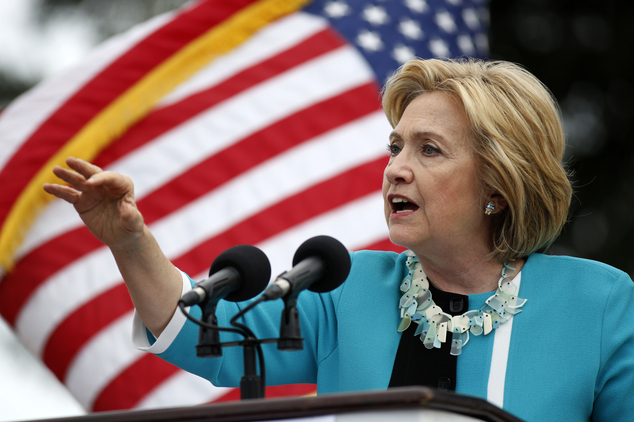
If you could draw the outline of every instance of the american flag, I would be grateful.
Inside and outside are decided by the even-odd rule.
[[[349,249],[399,250],[387,240],[380,189],[389,126],[380,108],[379,89],[389,75],[412,56],[427,57],[485,56],[487,52],[487,7],[485,0],[283,0],[205,0],[151,20],[107,41],[80,64],[37,86],[10,105],[0,116],[0,225],[0,260],[4,269],[0,287],[0,313],[26,345],[49,367],[88,411],[189,405],[238,398],[236,390],[216,387],[131,346],[132,303],[108,249],[87,232],[71,206],[42,192],[43,182],[56,182],[50,170],[70,155],[84,158],[104,168],[131,175],[140,209],[166,255],[181,269],[200,280],[217,254],[238,243],[260,246],[271,260],[274,275],[290,267],[295,250],[304,240],[320,233],[336,237]],[[314,392],[314,386],[288,386],[268,389],[267,396]]]

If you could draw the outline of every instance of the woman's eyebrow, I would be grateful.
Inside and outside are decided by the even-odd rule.
[[[435,139],[446,140],[444,136],[437,132],[425,130],[422,130],[413,132],[413,137],[417,139],[422,139],[430,137]],[[397,131],[393,130],[389,135],[389,139],[397,138],[398,139],[402,139],[402,137]]]

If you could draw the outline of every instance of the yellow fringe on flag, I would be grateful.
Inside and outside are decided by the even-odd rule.
[[[95,158],[97,154],[126,131],[131,126],[148,114],[156,102],[196,72],[219,56],[229,52],[245,41],[261,28],[278,19],[302,8],[309,0],[262,0],[245,8],[187,45],[154,69],[96,116],[44,165],[29,183],[14,204],[0,232],[0,264],[8,272],[14,267],[16,252],[38,214],[54,197],[44,192],[42,187],[44,183],[55,183],[57,179],[51,172],[56,165],[65,166],[65,160],[69,155],[89,161]]]

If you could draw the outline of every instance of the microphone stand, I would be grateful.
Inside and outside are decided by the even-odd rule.
[[[217,319],[215,313],[216,309],[216,305],[209,307],[201,307],[203,311],[201,319],[207,325],[201,325],[199,329],[199,337],[198,344],[196,347],[197,357],[218,357],[222,356],[222,351],[219,334],[219,329],[209,327],[217,327]]]
[[[241,313],[237,314],[232,320],[232,324],[240,328],[218,327],[215,314],[216,306],[208,306],[204,303],[200,303],[203,314],[199,321],[186,311],[184,303],[180,301],[178,306],[187,318],[199,326],[199,343],[196,347],[198,357],[222,357],[222,347],[243,346],[244,368],[245,373],[240,382],[241,394],[241,399],[264,398],[264,362],[261,347],[261,342],[270,342],[270,340],[257,340],[249,328],[234,321]],[[240,341],[220,343],[219,338],[219,331],[233,332],[243,336],[244,340]],[[256,351],[259,355],[260,368],[262,376],[257,376]]]
[[[297,302],[297,294],[284,297],[284,308],[282,313],[280,329],[280,338],[258,340],[252,331],[245,325],[237,322],[237,320],[258,304],[269,299],[261,296],[232,317],[230,324],[237,328],[219,327],[217,323],[217,319],[215,315],[216,305],[209,306],[205,303],[200,304],[203,314],[201,320],[197,320],[186,312],[184,303],[179,302],[179,307],[188,319],[200,326],[199,337],[199,343],[196,347],[198,357],[217,357],[222,356],[222,347],[243,346],[244,374],[240,381],[241,399],[265,398],[265,365],[261,344],[276,342],[278,350],[303,350],[303,341],[299,321],[299,313],[296,306]],[[227,331],[237,333],[243,336],[244,340],[240,341],[223,343],[219,341],[219,331]],[[259,360],[260,376],[257,375],[256,352]]]
[[[230,324],[241,330],[246,334],[244,339],[241,343],[243,350],[244,374],[240,381],[241,395],[241,399],[265,398],[265,368],[263,352],[260,344],[266,340],[258,340],[250,329],[246,325],[236,322],[240,317],[262,301],[260,297],[238,313],[230,320]],[[256,351],[258,352],[261,376],[257,376],[256,365]]]
[[[256,372],[256,348],[258,344],[257,339],[253,337],[248,337],[242,342],[243,348],[244,370],[244,375],[241,379],[240,383],[241,395],[241,400],[257,398],[264,398],[264,387],[262,379]]]

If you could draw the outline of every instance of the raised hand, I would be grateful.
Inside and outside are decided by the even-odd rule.
[[[125,282],[138,314],[148,328],[155,336],[159,336],[174,314],[182,289],[183,278],[181,274],[164,255],[155,239],[144,223],[143,218],[136,205],[132,180],[128,177],[114,172],[104,171],[98,167],[83,160],[71,157],[65,160],[71,170],[55,166],[54,174],[69,185],[44,184],[45,191],[72,204],[85,224],[93,234],[110,248]]]
[[[57,166],[53,171],[55,175],[70,185],[50,184],[43,185],[45,191],[66,201],[74,206],[84,223],[95,236],[104,243],[112,248],[127,247],[141,235],[144,224],[142,215],[137,209],[134,197],[134,189],[132,181],[128,176],[108,171],[104,171],[98,167],[81,159],[70,157],[66,161],[71,170]]]

